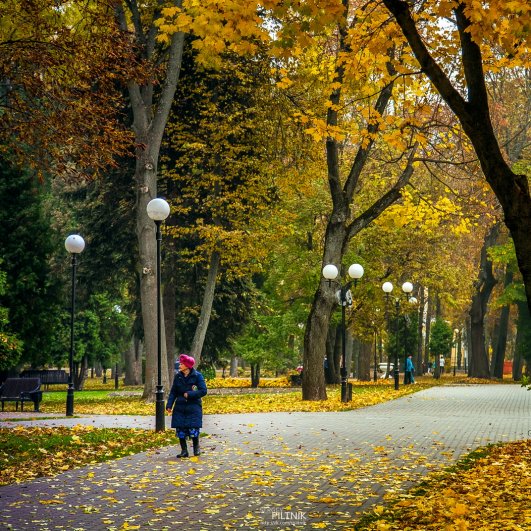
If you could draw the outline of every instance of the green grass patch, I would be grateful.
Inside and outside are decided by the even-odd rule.
[[[72,428],[62,427],[47,428],[29,427],[31,428],[19,427],[11,429],[0,429],[0,484],[6,484],[33,479],[37,477],[53,475],[78,466],[97,463],[176,443],[173,431],[158,432],[136,429],[115,428],[111,429],[97,429],[90,426],[76,426]]]

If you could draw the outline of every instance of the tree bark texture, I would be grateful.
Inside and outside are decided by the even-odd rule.
[[[358,364],[358,372],[357,376],[360,381],[369,381],[372,379],[371,370],[371,363],[373,360],[373,350],[372,343],[362,342],[360,345],[360,352]]]
[[[468,372],[468,377],[483,378],[490,378],[490,372],[488,356],[485,343],[485,325],[484,321],[487,310],[488,301],[496,282],[492,269],[492,262],[488,259],[487,252],[488,248],[494,245],[499,231],[499,225],[494,225],[486,236],[482,247],[478,279],[475,286],[475,292],[472,298],[471,308],[469,313],[471,322],[471,348]]]
[[[417,374],[422,375],[424,374],[428,364],[424,362],[423,355],[423,338],[422,334],[424,326],[425,304],[425,297],[424,288],[420,286],[418,295],[419,299],[418,317],[417,334],[417,350],[414,363],[415,369]]]
[[[506,305],[502,307],[498,324],[498,331],[495,346],[494,344],[492,371],[493,377],[503,379],[503,374],[504,362],[505,358],[509,324],[510,310],[510,305]],[[504,283],[506,288],[512,282],[512,273],[509,268],[506,271]]]
[[[341,335],[342,331],[341,326],[330,326],[327,334],[326,351],[326,361],[324,362],[325,378],[326,384],[340,384],[341,350]]]
[[[238,377],[238,359],[234,354],[231,358],[230,363],[230,377]]]
[[[430,352],[429,345],[431,330],[431,323],[433,312],[433,297],[427,289],[426,306],[426,314],[425,331],[424,344],[426,365],[430,360]],[[434,359],[432,369],[432,373],[436,379],[440,377],[439,363],[438,365],[438,359]]]
[[[125,374],[124,385],[141,385],[142,381],[142,342],[135,334],[131,338],[129,348],[124,352],[125,362]]]
[[[513,380],[517,381],[521,380],[523,373],[523,367],[525,362],[527,366],[526,373],[528,373],[531,362],[531,355],[528,354],[527,359],[526,359],[525,355],[528,350],[529,340],[528,336],[531,329],[531,314],[526,305],[522,302],[517,303],[518,310],[517,331],[515,343],[515,351],[513,363]]]
[[[501,152],[491,121],[481,51],[479,47],[472,39],[469,29],[471,24],[465,15],[465,4],[460,2],[454,10],[455,17],[460,36],[461,56],[469,100],[464,99],[432,56],[423,41],[410,11],[410,4],[402,0],[384,0],[385,5],[395,18],[422,69],[459,120],[465,133],[471,141],[486,179],[497,198],[503,210],[505,223],[509,230],[514,242],[519,269],[523,277],[528,307],[531,311],[531,239],[528,234],[531,223],[531,198],[527,176],[514,173]]]
[[[260,381],[260,363],[254,363],[256,364],[251,364],[251,387],[256,389],[259,385]]]
[[[169,381],[172,382],[174,376],[176,357],[175,332],[176,302],[176,289],[174,279],[174,275],[171,273],[166,275],[166,280],[164,283],[163,307],[164,311],[164,326],[166,341],[167,364]]]
[[[210,258],[209,269],[202,302],[200,315],[193,339],[191,350],[191,354],[196,360],[196,365],[199,365],[201,358],[203,346],[210,320],[215,291],[217,274],[219,269],[220,259],[220,255],[218,251],[213,251]]]

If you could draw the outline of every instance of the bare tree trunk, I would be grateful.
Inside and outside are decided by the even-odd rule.
[[[176,314],[175,305],[175,295],[176,289],[174,279],[173,270],[165,276],[167,279],[165,283],[163,304],[164,306],[164,321],[165,325],[167,362],[168,374],[169,382],[173,381],[176,357],[175,336],[175,318]]]
[[[251,364],[251,387],[256,389],[259,385],[260,379],[260,363],[253,363],[255,364]]]
[[[338,347],[341,343],[341,327],[330,325],[328,330],[326,342],[326,358],[324,361],[324,372],[326,384],[336,384],[340,382],[339,373],[339,358],[336,358],[336,354]]]
[[[237,377],[238,375],[238,359],[234,354],[231,358],[230,365],[230,377]]]
[[[82,358],[81,362],[74,362],[74,376],[73,380],[75,390],[79,391],[83,390],[87,375],[88,367],[88,358],[86,354]]]
[[[213,251],[211,255],[207,280],[205,287],[199,320],[195,332],[191,349],[191,355],[196,359],[196,366],[200,363],[203,346],[207,331],[211,314],[215,291],[216,283],[216,279],[220,262],[220,255],[217,251]]]
[[[125,358],[125,374],[124,385],[141,385],[142,381],[142,341],[134,334],[132,335],[129,347],[124,354]]]
[[[529,340],[528,336],[531,329],[531,316],[526,304],[522,302],[517,302],[518,312],[517,331],[515,343],[515,350],[513,364],[513,380],[518,381],[522,379],[524,360],[524,353]],[[527,364],[527,371],[530,364],[528,359]]]
[[[371,373],[370,369],[371,367],[372,347],[371,343],[362,342],[360,345],[360,352],[358,366],[358,379],[362,381],[371,381]]]
[[[424,344],[426,365],[430,362],[430,352],[429,345],[431,330],[431,322],[433,310],[433,298],[431,294],[428,289],[427,298],[426,320],[425,329],[425,333]],[[440,371],[438,359],[434,359],[432,369],[432,373],[434,377],[438,379],[440,376]]]
[[[419,297],[418,320],[417,333],[417,350],[415,362],[415,367],[418,374],[422,375],[425,373],[427,366],[427,362],[423,362],[423,339],[422,334],[424,326],[424,320],[425,298],[424,288],[420,287],[418,295]]]
[[[494,225],[486,236],[482,247],[478,279],[475,286],[476,290],[473,296],[471,308],[469,313],[471,321],[471,350],[470,354],[468,376],[478,378],[490,378],[489,362],[485,344],[485,336],[484,321],[487,309],[488,300],[496,283],[492,270],[492,262],[488,259],[487,252],[488,248],[494,245],[499,231],[499,224]]]
[[[503,379],[503,372],[507,341],[510,312],[510,305],[505,305],[501,310],[499,318],[497,339],[493,354],[493,361],[492,373],[493,377]],[[513,275],[509,268],[507,268],[504,283],[505,287],[511,284]]]

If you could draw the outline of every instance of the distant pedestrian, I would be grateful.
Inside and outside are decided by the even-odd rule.
[[[171,427],[176,429],[176,434],[180,441],[181,453],[176,457],[185,458],[189,456],[186,439],[188,437],[192,439],[194,456],[200,455],[199,437],[202,424],[202,405],[201,398],[207,394],[207,389],[203,375],[194,369],[195,359],[182,353],[179,358],[179,370],[175,376],[168,398],[166,409],[168,413],[172,412],[172,418]]]
[[[414,366],[412,360],[412,355],[410,355],[406,358],[405,367],[405,372],[404,383],[406,384],[410,384],[415,383],[414,376]]]
[[[444,372],[445,362],[445,359],[443,355],[441,355],[440,358],[439,362],[440,372],[441,376]]]
[[[427,365],[427,373],[430,374],[431,374],[432,370],[432,365],[433,367],[432,361],[429,361]]]

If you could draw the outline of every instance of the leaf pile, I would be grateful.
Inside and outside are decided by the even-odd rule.
[[[101,462],[137,453],[142,451],[175,443],[173,432],[167,431],[161,433],[137,429],[95,429],[94,427],[78,425],[72,428],[62,427],[47,428],[35,427],[18,427],[11,429],[0,429],[0,485],[21,482],[44,476],[51,476],[79,466]]]
[[[217,377],[212,379],[207,380],[207,386],[210,388],[251,388],[251,378],[219,378]],[[270,379],[261,378],[258,387],[261,388],[275,388],[292,387],[287,377],[280,377],[278,378],[268,378]]]
[[[394,399],[427,388],[431,384],[419,384],[400,387],[399,391],[395,391],[393,386],[387,383],[377,384],[357,385],[353,386],[353,397],[351,402],[343,403],[340,399],[340,388],[336,387],[328,390],[328,401],[303,401],[300,390],[277,394],[245,394],[223,395],[208,395],[203,398],[203,410],[204,414],[245,413],[254,412],[339,411],[350,410],[368,406]],[[75,393],[75,414],[138,415],[154,415],[154,403],[147,403],[140,397],[132,396],[116,396],[112,393],[101,391],[84,391]],[[66,393],[57,392],[45,393],[41,407],[42,413],[64,413],[65,409]]]
[[[531,439],[492,447],[486,450],[472,453],[483,455],[470,466],[470,459],[459,464],[450,472],[436,473],[420,487],[394,501],[387,509],[379,505],[374,511],[378,518],[369,525],[362,525],[356,528],[375,531],[438,530],[452,531],[513,530],[531,529]]]

